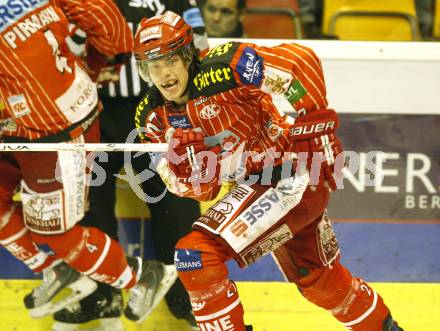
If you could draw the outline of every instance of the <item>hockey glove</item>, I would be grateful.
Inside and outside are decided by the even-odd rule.
[[[337,113],[331,109],[322,109],[315,111],[296,117],[290,129],[290,133],[294,140],[303,140],[313,138],[325,134],[334,133],[339,126],[339,121]]]
[[[331,190],[336,190],[337,186],[335,176],[340,178],[342,169],[344,166],[344,158],[342,145],[339,139],[334,133],[330,133],[314,138],[298,141],[295,142],[294,149],[298,156],[298,162],[306,162],[307,167],[311,174],[311,184],[317,184],[319,177],[322,172],[325,181],[327,181]]]
[[[112,82],[114,83],[119,81],[120,75],[120,70],[123,64],[127,63],[131,57],[131,53],[122,53],[118,54],[113,57],[108,57],[101,53],[95,48],[89,44],[86,44],[86,48],[85,61],[88,73],[92,80],[99,85],[104,85]]]
[[[209,148],[204,142],[204,137],[202,132],[194,130],[185,130],[181,128],[177,128],[172,135],[169,145],[169,151],[166,155],[169,167],[181,182],[196,182],[204,178],[218,178],[220,167],[217,157],[221,150],[220,146]]]

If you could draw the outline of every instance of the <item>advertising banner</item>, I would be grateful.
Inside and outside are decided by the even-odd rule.
[[[409,222],[440,221],[440,116],[431,115],[341,114],[341,126],[338,132],[347,155],[348,162],[344,171],[344,178],[338,190],[332,194],[330,213],[334,219],[357,219],[404,220]]]

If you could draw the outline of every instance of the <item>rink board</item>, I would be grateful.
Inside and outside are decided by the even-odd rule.
[[[440,237],[440,224],[382,223],[361,222],[343,223],[336,222],[334,226],[342,253],[342,262],[356,275],[362,276],[369,281],[380,282],[435,282],[440,283],[440,254],[438,254]],[[229,262],[231,278],[240,281],[252,281],[256,282],[269,281],[284,281],[282,276],[270,254],[245,270],[239,269],[234,261]],[[0,247],[0,259],[2,267],[0,271],[0,279],[31,279],[35,277],[24,265],[16,260],[4,249]],[[139,222],[133,221],[127,221],[124,227],[134,233],[139,233]],[[138,243],[132,243],[128,245],[126,240],[121,240],[127,251],[138,253],[132,247],[138,247]],[[145,257],[154,257],[150,241],[145,245]],[[148,220],[145,224],[146,236],[148,239],[149,223]]]
[[[279,282],[238,282],[242,300],[246,310],[245,320],[249,323],[253,323],[255,331],[340,331],[345,330],[324,311],[306,302],[293,285]],[[393,309],[393,313],[406,330],[429,331],[440,330],[440,317],[438,313],[440,306],[440,284],[394,283],[372,283],[373,288],[382,294],[385,300]],[[5,280],[0,282],[0,331],[49,331],[52,321],[50,317],[38,320],[34,320],[29,317],[22,304],[22,297],[38,282],[34,280]],[[149,318],[139,325],[123,320],[127,331],[149,330],[149,331],[188,331],[185,322],[175,320],[169,312],[163,301]],[[89,323],[86,327],[92,327],[95,325]]]

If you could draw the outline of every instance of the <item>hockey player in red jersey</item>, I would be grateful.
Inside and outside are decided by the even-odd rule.
[[[340,262],[338,244],[326,210],[330,189],[337,189],[333,173],[343,166],[342,148],[335,133],[338,123],[336,113],[328,107],[321,63],[312,50],[297,44],[284,44],[274,47],[262,47],[248,43],[231,42],[214,47],[200,63],[194,55],[191,28],[176,14],[167,11],[162,16],[142,21],[135,37],[134,51],[141,76],[155,85],[138,106],[136,121],[144,141],[168,142],[170,149],[166,156],[158,159],[157,169],[170,189],[181,195],[202,200],[213,199],[219,191],[221,179],[234,182],[233,189],[204,213],[193,225],[193,232],[181,239],[176,246],[175,261],[179,276],[189,293],[199,330],[251,330],[244,323],[244,314],[234,282],[229,279],[225,261],[233,258],[244,268],[268,252],[273,252],[283,272],[308,300],[328,311],[348,329],[359,331],[395,331],[400,330],[380,296],[362,279],[353,277]],[[289,118],[273,103],[273,98],[282,98],[298,112],[296,119]]]
[[[0,23],[1,42],[0,47],[0,141],[5,142],[69,142],[74,143],[99,142],[99,127],[96,119],[101,109],[95,84],[89,75],[98,76],[101,68],[108,66],[117,66],[130,54],[133,43],[131,32],[123,17],[113,2],[106,0],[62,0],[16,1],[0,0],[0,7],[3,13]],[[56,151],[50,152],[0,152],[0,243],[35,272],[45,271],[42,286],[24,299],[33,316],[38,317],[63,307],[61,303],[53,304],[50,300],[66,285],[74,288],[74,296],[61,302],[65,304],[77,299],[76,294],[86,295],[97,286],[89,278],[120,288],[133,288],[132,295],[126,310],[126,317],[138,321],[145,317],[159,298],[156,294],[162,289],[166,290],[177,276],[174,266],[168,270],[162,263],[132,258],[129,265],[121,246],[98,229],[82,227],[77,224],[87,210],[88,176],[91,158],[84,152]],[[86,65],[69,51],[65,43],[70,20],[88,33],[89,58]],[[11,199],[17,187],[21,188],[21,204],[14,204]],[[40,251],[34,243],[47,246],[53,255]],[[55,260],[64,262],[55,265]],[[169,282],[164,286],[169,275]]]
[[[200,206],[196,200],[180,198],[167,191],[159,175],[155,173],[154,177],[142,179],[143,200],[147,202],[150,214],[151,237],[156,259],[166,264],[173,264],[175,245],[180,238],[189,233],[194,219],[200,217]],[[141,79],[136,69],[134,57],[122,67],[119,81],[114,84],[103,85],[98,91],[104,109],[99,119],[102,143],[124,143],[133,129],[133,118],[137,103],[150,87]],[[112,238],[117,238],[118,223],[115,213],[116,193],[115,195],[116,177],[112,174],[118,174],[121,167],[125,167],[128,182],[134,182],[132,167],[138,180],[151,161],[148,153],[133,153],[129,159],[129,153],[114,152],[106,154],[106,159],[98,153],[95,159],[98,167],[102,167],[107,175],[103,184],[98,186],[92,186],[89,193],[90,209],[80,224],[99,228]],[[207,53],[209,47],[201,14],[194,0],[159,0],[143,2],[139,1],[115,0],[116,4],[134,31],[143,17],[151,17],[161,14],[166,10],[171,10],[186,18],[194,32],[194,45],[203,53]],[[121,291],[101,284],[96,292],[80,302],[75,310],[69,308],[56,312],[53,317],[58,327],[63,322],[71,327],[75,323],[84,323],[96,318],[100,318],[101,328],[103,323],[110,324],[110,331],[116,331],[114,321],[109,321],[109,317],[116,317],[122,310],[122,306],[113,304],[121,297]],[[170,311],[176,318],[185,320],[197,330],[188,295],[180,281],[176,281],[165,296],[165,300]],[[76,53],[82,55],[87,35],[77,30],[68,43]],[[179,227],[172,226],[178,219]],[[97,304],[103,301],[103,296],[107,304]]]

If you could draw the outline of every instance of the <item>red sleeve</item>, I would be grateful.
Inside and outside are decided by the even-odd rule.
[[[62,9],[69,21],[76,24],[79,28],[87,33],[88,42],[101,53],[108,56],[112,56],[121,53],[128,53],[132,51],[133,45],[133,40],[131,31],[127,23],[115,3],[111,0],[55,0],[56,5]]]
[[[320,60],[310,48],[297,44],[282,44],[272,47],[259,46],[249,43],[243,43],[237,50],[231,62],[231,66],[234,70],[234,74],[237,81],[246,86],[252,91],[262,91],[275,97],[283,96],[297,111],[304,109],[308,112],[327,107],[326,90],[323,73]]]
[[[167,143],[166,134],[172,135],[169,130],[173,130],[167,123],[163,117],[165,112],[160,107],[153,110],[149,107],[149,100],[145,96],[138,104],[136,109],[135,122],[140,138],[143,143]],[[163,157],[159,161],[156,169],[169,191],[179,196],[184,197],[192,198],[199,201],[206,201],[214,199],[217,195],[221,187],[218,183],[218,178],[215,178],[208,183],[202,183],[198,188],[191,183],[184,183],[178,180],[174,173],[169,169],[167,160]]]

